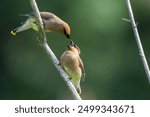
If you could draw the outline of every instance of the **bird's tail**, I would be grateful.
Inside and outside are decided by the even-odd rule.
[[[82,94],[81,93],[80,80],[80,79],[77,80],[72,78],[72,80],[71,80],[74,86],[78,93],[78,94]]]
[[[12,33],[10,34],[15,35],[19,32],[21,32],[28,29],[32,28],[31,21],[29,17],[26,21],[26,23],[25,21],[22,25],[15,29],[10,32]]]

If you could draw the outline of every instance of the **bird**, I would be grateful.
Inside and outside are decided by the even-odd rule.
[[[43,22],[43,25],[45,32],[49,32],[53,31],[54,32],[58,32],[64,34],[68,39],[70,38],[70,34],[71,30],[69,25],[64,21],[58,17],[54,14],[50,12],[40,12],[41,17]],[[35,30],[36,31],[38,31],[39,30],[37,25],[37,21],[33,12],[29,14],[24,14],[20,16],[25,16],[29,18],[22,24],[22,25],[15,29],[10,32],[12,33],[10,34],[15,35],[20,32],[28,29],[32,29],[31,28]]]
[[[72,40],[68,46],[67,50],[61,55],[60,60],[60,64],[61,66],[66,72],[69,76],[71,81],[72,81],[73,84],[79,95],[80,93],[81,95],[81,90],[80,83],[81,79],[84,79],[85,77],[85,72],[83,63],[81,57],[80,59],[80,54],[81,52],[78,46],[75,44],[74,43]]]

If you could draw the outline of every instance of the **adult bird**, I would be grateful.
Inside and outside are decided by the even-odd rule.
[[[49,32],[51,31],[58,32],[63,34],[68,38],[70,38],[70,26],[64,21],[58,17],[54,14],[49,12],[40,12],[41,17],[43,22],[45,32]],[[33,12],[29,14],[24,14],[23,16],[29,17],[28,18],[22,25],[15,29],[11,31],[12,36],[13,35],[16,35],[18,33],[28,29],[32,29],[31,28],[35,30],[36,31],[38,31],[37,21],[34,14],[33,13]]]

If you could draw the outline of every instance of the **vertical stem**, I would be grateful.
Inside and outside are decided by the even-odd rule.
[[[131,5],[130,0],[126,0],[126,5],[127,3],[128,10],[132,25],[132,30],[133,28],[134,33],[138,48],[139,54],[141,58],[145,71],[149,81],[150,83],[150,73],[148,64],[146,59],[142,45],[138,31],[137,26],[135,22],[135,21],[132,9]]]
[[[46,52],[48,56],[52,61],[54,65],[57,69],[59,72],[61,76],[67,84],[67,85],[69,88],[74,98],[74,99],[79,100],[81,100],[81,98],[77,92],[74,86],[70,80],[69,81],[69,77],[64,70],[60,67],[59,62],[57,58],[53,52],[48,45],[46,41],[47,39],[46,40],[46,35],[43,28],[43,24],[40,14],[38,7],[35,0],[29,0],[30,3],[34,13],[37,19],[37,22],[39,30],[39,35],[41,43],[41,44]]]

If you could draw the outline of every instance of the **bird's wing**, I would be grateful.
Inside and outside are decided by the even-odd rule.
[[[81,77],[83,81],[85,77],[85,72],[83,63],[80,57],[78,57],[79,64],[79,68],[80,67],[82,72],[82,76]]]
[[[47,12],[40,12],[40,13],[42,20],[50,20],[52,18],[56,17],[53,13]],[[20,16],[25,16],[31,18],[35,18],[35,16],[33,12],[25,14],[20,14]]]
[[[54,18],[55,15],[53,13],[47,12],[40,12],[41,16],[43,20],[49,20],[53,18]]]

